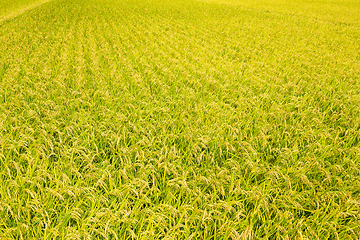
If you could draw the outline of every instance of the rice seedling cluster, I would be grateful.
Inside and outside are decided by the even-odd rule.
[[[356,0],[315,1],[295,0],[85,0],[53,0],[48,2],[10,1],[14,5],[0,3],[0,59],[0,239],[332,239],[360,239],[360,6]],[[4,18],[9,12],[22,13]]]

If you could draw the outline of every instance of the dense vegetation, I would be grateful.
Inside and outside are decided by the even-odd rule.
[[[41,5],[39,1],[30,8],[19,1],[17,14],[0,22],[0,239],[163,239],[360,239],[360,4],[354,0],[313,1],[295,0],[206,0],[54,0]],[[5,16],[10,10],[2,9],[0,16]],[[16,5],[7,5],[13,13]]]
[[[39,6],[45,3],[51,1],[49,0],[1,0],[0,3],[0,23],[7,20],[11,19]]]

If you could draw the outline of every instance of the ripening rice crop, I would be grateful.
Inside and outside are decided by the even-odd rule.
[[[311,1],[295,0],[75,0],[24,1],[17,0],[0,2],[0,239],[360,239],[360,6],[356,0]]]

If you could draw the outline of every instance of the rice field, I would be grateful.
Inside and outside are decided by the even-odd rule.
[[[0,239],[278,239],[360,239],[360,3],[356,0],[34,0],[3,0],[0,4]]]

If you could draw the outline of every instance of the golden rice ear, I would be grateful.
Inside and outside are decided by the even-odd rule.
[[[0,0],[0,239],[297,239],[359,239],[359,204],[360,74],[359,41],[360,5],[355,1],[246,0]]]

